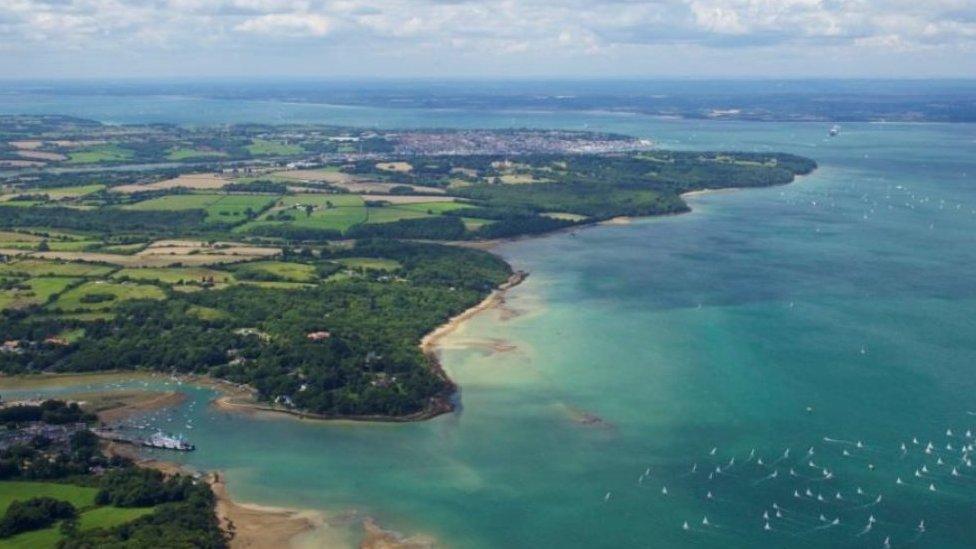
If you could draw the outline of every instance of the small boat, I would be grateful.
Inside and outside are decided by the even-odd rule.
[[[837,136],[840,132],[840,126],[835,124],[830,128],[829,133],[829,137],[833,137]]]

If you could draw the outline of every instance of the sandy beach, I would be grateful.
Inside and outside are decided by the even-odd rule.
[[[454,317],[425,336],[420,343],[421,350],[435,361],[439,368],[440,364],[436,354],[438,344],[441,339],[458,329],[465,321],[482,312],[503,304],[505,293],[527,279],[528,273],[521,271],[515,273],[481,302],[475,306]]]
[[[247,504],[234,502],[228,494],[226,482],[221,475],[215,473],[208,476],[208,481],[217,499],[216,512],[223,530],[232,534],[230,545],[232,549],[285,547],[290,545],[292,539],[304,533],[309,532],[323,525],[325,521],[323,514],[312,511],[304,511]]]

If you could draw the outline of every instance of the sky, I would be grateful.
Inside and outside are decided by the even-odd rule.
[[[976,77],[976,0],[0,0],[0,79],[227,77],[395,78],[566,77],[570,78],[887,77]]]

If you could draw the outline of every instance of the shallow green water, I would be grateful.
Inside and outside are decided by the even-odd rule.
[[[961,461],[967,429],[976,429],[976,128],[970,125],[845,125],[840,137],[828,139],[823,125],[659,121],[635,116],[539,113],[520,118],[518,125],[604,129],[651,137],[671,147],[790,151],[814,157],[822,169],[787,187],[692,197],[693,214],[590,229],[506,245],[499,252],[532,276],[509,294],[507,309],[478,316],[445,341],[444,363],[461,387],[462,411],[423,423],[403,425],[315,424],[283,419],[253,419],[215,412],[206,406],[209,391],[189,389],[196,403],[153,421],[191,436],[200,451],[180,458],[199,468],[226,470],[234,496],[261,503],[332,510],[357,509],[404,533],[425,532],[455,547],[622,547],[881,546],[888,535],[892,546],[976,546],[976,470]],[[391,125],[512,126],[509,113],[439,113],[432,120],[396,111]]]

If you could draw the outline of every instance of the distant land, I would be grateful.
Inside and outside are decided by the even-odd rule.
[[[349,81],[224,80],[180,82],[134,80],[126,81],[39,81],[7,82],[3,86],[7,94],[101,95],[122,96],[181,96],[216,99],[255,100],[395,108],[490,110],[605,111],[693,119],[719,119],[761,121],[879,122],[976,122],[976,80],[810,80],[768,80],[530,81],[526,80],[504,81],[369,80]]]

